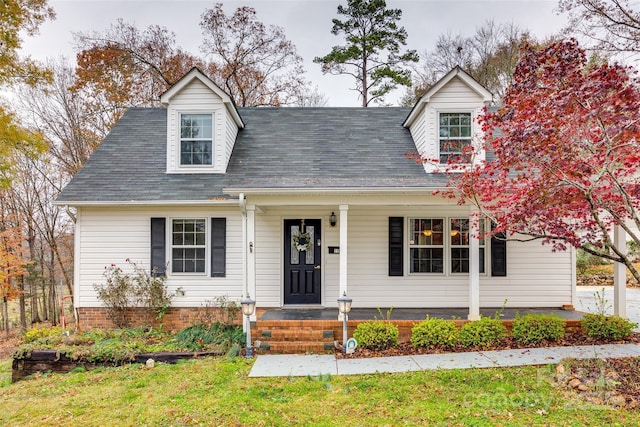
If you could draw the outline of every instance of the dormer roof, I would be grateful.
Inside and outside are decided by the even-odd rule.
[[[478,82],[470,75],[457,65],[428,90],[416,103],[403,124],[406,127],[410,127],[414,120],[419,116],[426,105],[430,102],[433,95],[437,93],[446,85],[451,81],[456,78],[460,79],[464,83],[481,98],[484,103],[488,105],[493,99],[493,94]]]
[[[197,67],[194,67],[177,82],[160,96],[161,103],[166,106],[170,104],[172,98],[178,94],[195,79],[199,80],[203,84],[209,88],[216,95],[221,98],[227,110],[230,114],[238,128],[244,128],[244,123],[231,97],[222,89],[217,85]]]

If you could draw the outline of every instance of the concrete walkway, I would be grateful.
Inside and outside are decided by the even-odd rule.
[[[579,359],[635,357],[640,357],[640,344],[611,344],[603,345],[539,348],[493,351],[401,356],[374,358],[338,359],[333,355],[258,355],[248,377],[283,377],[331,375],[344,375],[409,372],[414,371],[444,369],[461,369],[556,364],[565,358],[575,358]]]

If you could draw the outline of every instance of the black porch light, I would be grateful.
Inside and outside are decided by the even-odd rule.
[[[334,211],[330,215],[329,219],[330,225],[331,227],[335,227],[337,222],[337,219]]]

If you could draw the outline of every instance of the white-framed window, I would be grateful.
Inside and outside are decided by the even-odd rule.
[[[193,114],[182,113],[180,116],[180,129],[179,160],[180,166],[209,166],[213,165],[213,114]]]
[[[449,218],[449,239],[450,269],[451,273],[469,273],[470,247],[470,227],[469,218]],[[480,220],[479,227],[480,231],[479,250],[479,273],[485,273],[485,249],[484,226],[484,220]]]
[[[463,153],[465,148],[471,144],[472,140],[472,116],[470,112],[439,112],[439,161],[444,164],[449,163],[468,163],[471,161]]]
[[[469,217],[460,218],[450,217],[448,218],[409,218],[408,236],[409,250],[409,273],[468,274],[470,266],[470,243],[471,235]],[[479,225],[479,273],[485,274],[485,261],[486,245],[484,236],[486,220],[482,219]]]
[[[409,253],[410,273],[444,273],[444,258],[445,242],[444,238],[445,226],[445,220],[442,218],[411,218],[409,221]]]
[[[173,273],[206,273],[206,248],[207,242],[206,223],[206,219],[171,219],[171,264]]]

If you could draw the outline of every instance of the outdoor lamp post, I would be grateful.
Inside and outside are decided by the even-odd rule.
[[[253,315],[255,308],[255,300],[251,299],[248,293],[247,293],[246,297],[241,300],[242,312],[246,316],[247,320],[246,343],[246,351],[245,358],[252,358],[252,346],[250,326],[250,316]]]
[[[343,319],[343,353],[346,353],[347,339],[347,321],[348,313],[351,311],[352,299],[347,296],[345,291],[342,296],[337,299],[339,311],[342,315]]]

